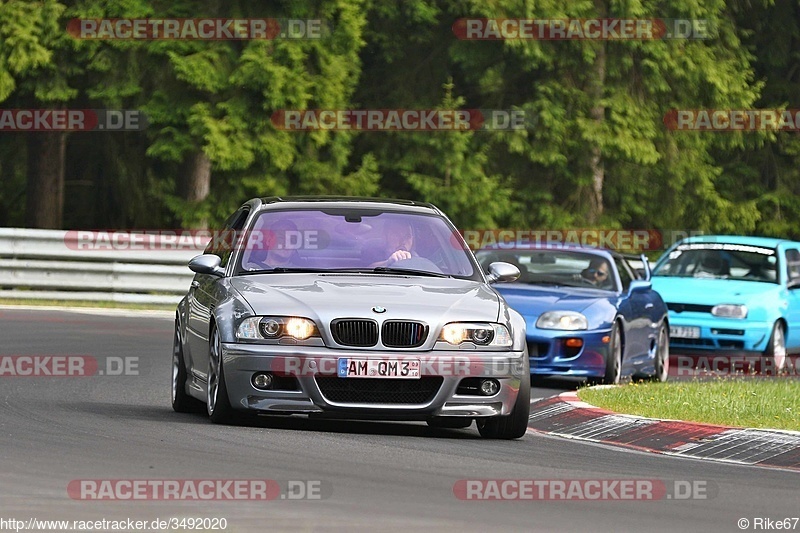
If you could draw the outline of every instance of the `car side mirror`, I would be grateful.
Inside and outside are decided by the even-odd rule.
[[[489,283],[502,282],[512,282],[517,280],[520,275],[520,271],[516,266],[509,263],[501,262],[494,262],[489,265],[489,269],[488,279]]]
[[[652,289],[652,284],[650,281],[642,280],[633,280],[630,284],[628,292],[631,294],[639,292],[646,292]]]
[[[221,259],[217,255],[209,254],[202,254],[191,259],[188,265],[191,270],[195,273],[213,275],[218,277],[222,277],[225,275],[225,271],[220,267]]]

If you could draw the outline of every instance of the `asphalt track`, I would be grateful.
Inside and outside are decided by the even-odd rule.
[[[740,531],[736,521],[747,517],[753,530],[754,517],[776,519],[800,516],[800,473],[653,455],[531,434],[515,442],[481,440],[474,426],[465,430],[433,430],[423,424],[323,421],[298,418],[257,421],[245,427],[217,426],[201,415],[173,413],[169,404],[170,358],[172,323],[169,318],[119,315],[105,316],[83,312],[0,309],[0,356],[33,355],[87,355],[103,363],[108,358],[138,357],[138,375],[75,377],[0,377],[0,519],[117,520],[121,519],[148,520],[176,517],[226,517],[228,531],[392,530],[527,531]],[[71,481],[85,479],[256,479],[320,481],[324,497],[317,500],[227,501],[90,501],[71,498],[67,490]],[[453,485],[462,479],[641,479],[706,483],[708,499],[637,501],[463,501],[454,496]],[[548,396],[569,389],[570,383],[554,383],[552,388],[534,388],[534,397]]]

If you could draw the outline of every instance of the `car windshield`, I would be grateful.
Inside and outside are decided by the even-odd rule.
[[[654,271],[653,276],[670,277],[683,277],[729,279],[777,283],[777,255],[775,249],[754,246],[720,243],[696,243],[681,245],[669,253],[667,259],[659,264]]]
[[[246,243],[239,257],[237,273],[329,272],[344,271],[359,273],[387,273],[400,272],[411,275],[438,277],[454,277],[482,281],[481,277],[468,251],[455,236],[455,230],[443,217],[422,214],[346,209],[304,210],[269,210],[258,215],[242,242]]]
[[[516,282],[535,285],[550,285],[589,288],[597,288],[607,290],[619,290],[611,263],[602,256],[586,252],[544,249],[518,250],[482,250],[477,253],[477,258],[483,270],[488,272],[488,268],[491,263],[500,261],[512,264],[520,269],[520,277]]]

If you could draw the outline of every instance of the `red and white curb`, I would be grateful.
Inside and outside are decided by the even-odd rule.
[[[746,465],[754,465],[800,471],[800,432],[738,428],[679,421],[654,419],[616,413],[595,407],[580,400],[575,392],[568,392],[532,403],[529,424],[529,428],[536,432],[568,438],[621,446],[643,451]]]

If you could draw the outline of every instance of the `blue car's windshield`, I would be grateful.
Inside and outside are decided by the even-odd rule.
[[[510,263],[518,267],[521,273],[517,282],[536,285],[549,285],[618,290],[617,283],[612,266],[608,260],[596,254],[576,251],[568,251],[557,249],[516,249],[512,250],[481,250],[475,255],[485,272],[491,263],[500,261]]]
[[[658,265],[654,271],[653,276],[729,279],[777,283],[777,256],[776,249],[753,246],[722,243],[695,243],[681,245],[671,251],[667,259]]]
[[[298,209],[294,210],[268,210],[257,216],[242,241],[243,247],[237,266],[237,273],[335,272],[382,273],[402,272],[411,275],[466,278],[481,281],[480,273],[452,227],[442,217],[423,214],[340,209],[334,210]]]

